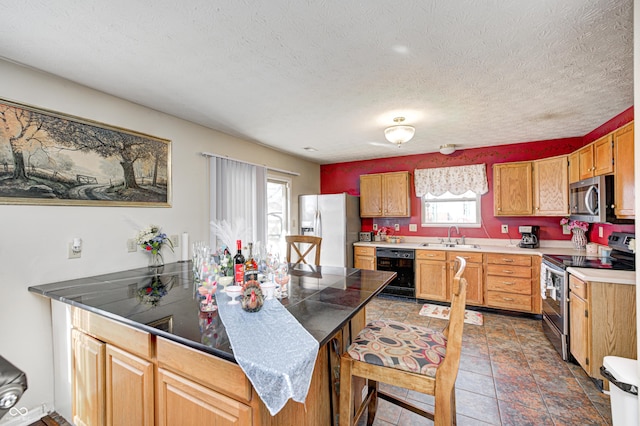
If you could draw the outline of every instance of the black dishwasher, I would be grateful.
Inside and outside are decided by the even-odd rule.
[[[376,270],[397,272],[397,277],[384,288],[382,293],[392,295],[415,298],[414,269],[414,250],[379,247],[376,250]]]

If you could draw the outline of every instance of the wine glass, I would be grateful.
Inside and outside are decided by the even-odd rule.
[[[271,281],[275,281],[275,274],[277,270],[280,263],[279,254],[275,252],[270,250],[267,254],[266,259],[266,264],[268,275],[268,279]]]
[[[290,278],[288,274],[288,262],[280,262],[277,267],[275,278],[275,282],[280,285],[279,294],[280,298],[287,298],[289,295],[289,284]]]

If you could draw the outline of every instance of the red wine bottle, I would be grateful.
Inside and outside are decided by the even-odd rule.
[[[242,286],[244,282],[245,258],[242,253],[241,248],[242,250],[241,240],[237,240],[237,252],[234,258],[234,280],[236,285]]]

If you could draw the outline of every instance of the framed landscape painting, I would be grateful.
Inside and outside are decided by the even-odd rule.
[[[171,142],[168,140],[71,116],[0,99],[0,204],[76,205],[90,206],[171,207]]]

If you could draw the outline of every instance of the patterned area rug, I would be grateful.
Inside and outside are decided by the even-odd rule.
[[[418,314],[425,316],[443,319],[449,319],[450,307],[431,304],[425,303]],[[482,313],[477,312],[468,310],[465,310],[465,318],[464,322],[468,324],[479,325],[483,325],[483,317]]]

